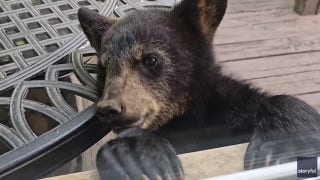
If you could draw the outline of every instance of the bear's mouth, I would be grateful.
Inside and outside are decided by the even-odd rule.
[[[117,133],[132,128],[142,128],[145,123],[147,120],[149,116],[149,113],[147,113],[147,114],[137,120],[133,121],[131,120],[132,123],[123,124],[119,125],[114,125],[112,126],[112,130]]]

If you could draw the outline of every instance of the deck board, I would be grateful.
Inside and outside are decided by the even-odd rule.
[[[271,11],[277,9],[279,10],[286,9],[289,7],[291,8],[289,9],[293,9],[293,4],[295,3],[291,0],[229,0],[228,5],[229,7],[227,11],[228,14],[238,13],[247,12],[252,12]]]
[[[225,73],[230,74],[235,78],[247,81],[258,87],[273,94],[289,94],[294,95],[304,100],[320,111],[320,16],[300,16],[293,11],[294,0],[229,0],[229,6],[224,20],[216,34],[214,41],[215,47],[215,55],[217,60],[223,67]]]
[[[215,37],[215,44],[226,44],[252,41],[274,39],[279,38],[300,36],[303,35],[307,35],[307,36],[320,34],[315,30],[319,29],[320,24],[320,20],[319,16],[312,17],[308,16],[304,17],[296,15],[296,19],[279,21],[275,16],[275,22],[270,22],[244,25],[240,26],[234,26],[222,25],[218,31]]]
[[[271,39],[267,40],[259,40],[236,43],[229,44],[219,45],[215,47],[216,52],[216,56],[218,57],[220,62],[223,61],[234,61],[266,57],[284,55],[293,54],[316,51],[320,51],[320,33],[313,35],[305,35],[289,37]]]

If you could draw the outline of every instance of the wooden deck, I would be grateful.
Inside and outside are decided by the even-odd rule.
[[[246,80],[261,88],[274,94],[289,94],[294,95],[304,100],[320,111],[320,15],[306,16],[300,16],[293,11],[294,4],[294,0],[229,0],[229,6],[225,17],[215,37],[215,51],[217,60],[224,67],[224,71],[236,78]]]

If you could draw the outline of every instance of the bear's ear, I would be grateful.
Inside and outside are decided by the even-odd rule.
[[[182,18],[187,27],[196,28],[202,32],[208,40],[212,41],[213,36],[223,17],[225,13],[227,6],[227,0],[182,0],[182,2],[176,6],[173,10],[173,14],[179,18]]]
[[[78,18],[81,26],[85,34],[89,40],[91,44],[91,46],[95,48],[98,51],[100,47],[102,37],[116,21],[115,19],[108,18],[101,15],[100,15],[94,11],[90,10],[87,8],[81,7],[78,11]]]

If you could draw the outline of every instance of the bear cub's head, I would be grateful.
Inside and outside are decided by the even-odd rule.
[[[211,42],[215,31],[223,17],[226,7],[226,0],[185,0],[170,10],[145,10],[137,11],[118,20],[102,16],[86,8],[80,8],[78,12],[79,21],[84,32],[92,45],[96,50],[99,61],[98,86],[101,92],[101,96],[97,106],[97,115],[114,129],[123,129],[136,126],[141,128],[155,130],[167,123],[172,118],[183,115],[188,109],[188,104],[192,101],[193,93],[196,89],[198,84],[204,81],[206,71],[214,66]]]

